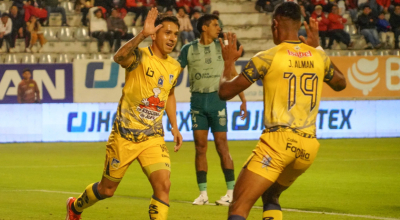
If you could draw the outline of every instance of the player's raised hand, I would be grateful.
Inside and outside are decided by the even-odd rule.
[[[182,135],[181,134],[177,128],[172,128],[171,132],[174,137],[174,141],[176,144],[174,147],[174,152],[176,152],[181,148],[183,141]]]
[[[219,39],[222,50],[222,53],[224,61],[227,62],[229,61],[234,62],[240,57],[243,51],[243,46],[241,45],[238,51],[237,46],[237,39],[235,34],[233,33],[227,32],[229,33],[224,33],[224,39],[223,41],[220,37]]]
[[[154,7],[149,11],[146,19],[144,23],[144,26],[142,32],[145,37],[147,37],[151,35],[156,33],[163,25],[161,24],[156,27],[155,26],[155,20],[156,20],[158,15],[158,11],[157,8]]]
[[[319,34],[318,23],[314,18],[310,18],[309,23],[308,25],[306,21],[304,21],[304,25],[306,30],[307,36],[307,40],[302,36],[299,37],[302,42],[310,46],[315,47],[315,48],[319,46]]]

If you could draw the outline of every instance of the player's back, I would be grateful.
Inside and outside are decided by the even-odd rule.
[[[322,90],[322,86],[325,77],[330,78],[333,73],[330,69],[330,61],[324,52],[299,42],[293,42],[285,41],[277,46],[266,51],[261,52],[255,56],[249,64],[254,66],[263,82],[264,86],[264,121],[266,128],[274,128],[279,129],[280,126],[295,128],[307,134],[314,135],[316,131],[315,126],[316,117],[318,113],[319,104]],[[247,76],[250,67],[246,66]]]

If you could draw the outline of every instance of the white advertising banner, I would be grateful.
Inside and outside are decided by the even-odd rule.
[[[73,71],[74,75],[73,79],[74,85],[74,103],[111,102],[117,102],[120,100],[125,80],[125,69],[121,67],[116,63],[111,60],[74,60],[73,67]],[[190,102],[190,95],[191,97],[189,79],[186,67],[183,73],[179,76],[175,90],[177,102]],[[259,101],[263,100],[262,85],[261,81],[258,81],[245,91],[246,99],[249,101]],[[242,69],[247,63],[249,61],[237,61],[236,66],[237,72],[240,73]],[[239,97],[235,97],[232,101],[240,101]]]
[[[117,103],[72,103],[68,104],[6,104],[0,105],[0,142],[32,142],[83,141],[106,141],[111,130],[117,109]],[[400,137],[400,114],[396,111],[400,106],[400,100],[373,100],[369,101],[321,101],[316,123],[317,133],[317,138],[362,138],[385,137]],[[229,102],[227,106],[228,110],[228,140],[257,140],[264,128],[263,123],[263,102],[248,102],[248,117],[242,121],[239,114],[240,102]],[[190,108],[190,103],[177,103],[177,117],[178,127],[182,134],[185,141],[193,141]],[[171,126],[165,114],[163,120],[166,141],[170,141],[174,139],[170,132]],[[211,133],[208,139],[212,139]]]

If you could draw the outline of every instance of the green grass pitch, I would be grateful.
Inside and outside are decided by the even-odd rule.
[[[285,220],[378,219],[400,219],[400,138],[384,138],[380,139],[354,139],[320,140],[321,146],[317,159],[308,171],[296,181],[292,187],[282,194],[281,203]],[[65,200],[70,196],[78,196],[89,184],[100,180],[105,156],[105,143],[26,143],[22,144],[0,144],[0,220],[49,219],[65,219]],[[167,143],[170,150],[172,165],[169,220],[195,220],[199,219],[216,220],[227,219],[227,207],[215,206],[194,206],[190,204],[199,194],[195,178],[194,157],[194,142],[185,142],[178,153],[173,153],[173,143]],[[84,212],[82,216],[83,220],[118,219],[148,219],[148,205],[152,190],[138,163],[134,162],[126,174],[117,191],[115,197],[98,203]],[[209,141],[208,159],[209,165],[208,186],[210,202],[214,202],[227,191],[222,171],[219,165],[219,159],[213,143]],[[229,148],[235,164],[235,176],[239,174],[242,165],[254,147],[257,141],[229,141]],[[262,215],[262,204],[259,200],[247,219],[260,220]]]

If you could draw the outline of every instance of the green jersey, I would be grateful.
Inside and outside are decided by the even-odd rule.
[[[191,92],[205,93],[209,93],[218,91],[220,77],[223,72],[224,67],[224,63],[222,55],[221,47],[218,39],[215,39],[211,44],[207,45],[203,45],[197,40],[193,41],[188,44],[184,45],[181,50],[178,61],[183,69],[188,65],[189,78],[190,84],[190,88]]]

